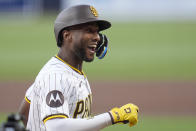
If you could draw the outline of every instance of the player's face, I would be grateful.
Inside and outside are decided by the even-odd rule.
[[[90,24],[85,24],[81,25],[75,29],[72,30],[73,49],[77,57],[78,57],[84,61],[89,62],[93,61],[96,47],[97,45],[97,43],[100,39],[98,33],[99,28],[98,27],[96,23],[92,23]]]

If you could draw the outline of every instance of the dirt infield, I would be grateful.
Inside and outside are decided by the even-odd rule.
[[[196,81],[144,81],[140,82],[136,81],[129,81],[131,82],[125,81],[118,82],[106,81],[92,81],[91,86],[93,94],[93,113],[99,113],[107,111],[113,107],[122,105],[130,102],[135,103],[140,107],[141,114],[148,114],[179,115],[183,114],[184,115],[196,115]],[[15,82],[0,82],[0,112],[16,112],[20,104],[20,102],[24,97],[25,92],[27,88],[31,85],[32,81],[24,82]]]

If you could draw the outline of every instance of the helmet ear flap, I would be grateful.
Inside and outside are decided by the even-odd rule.
[[[107,45],[106,47],[104,47],[103,53],[97,58],[102,59],[106,54],[108,49]]]
[[[99,33],[100,39],[100,40],[97,45],[96,54],[96,56],[100,59],[104,58],[105,54],[106,55],[108,48],[108,40],[106,36],[106,35]]]

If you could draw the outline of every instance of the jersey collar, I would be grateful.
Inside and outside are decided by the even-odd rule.
[[[70,65],[63,60],[59,57],[57,55],[54,57],[61,61],[67,65],[75,71],[79,73],[80,75],[84,75],[86,78],[86,76],[83,71],[80,71],[74,67]]]

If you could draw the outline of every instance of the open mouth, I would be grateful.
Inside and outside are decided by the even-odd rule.
[[[88,48],[89,49],[91,53],[95,53],[96,49],[96,45],[89,45]]]

